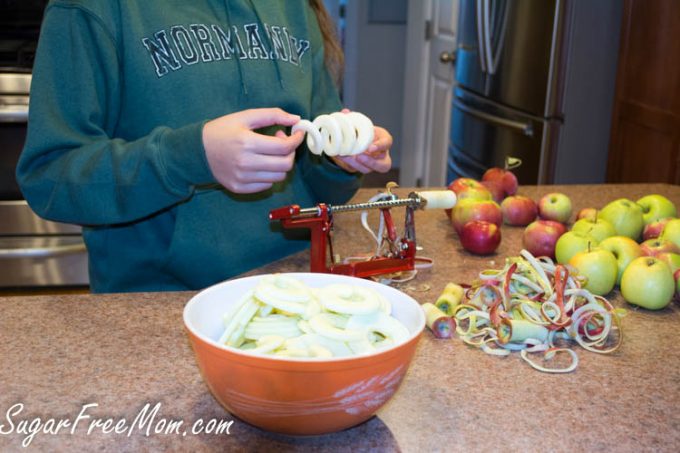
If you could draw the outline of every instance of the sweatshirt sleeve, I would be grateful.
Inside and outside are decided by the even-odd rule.
[[[135,221],[165,209],[191,196],[196,185],[214,182],[202,145],[202,123],[190,124],[180,128],[157,127],[144,137],[129,141],[114,137],[121,105],[120,55],[113,36],[92,13],[79,7],[60,6],[48,8],[43,22],[32,82],[27,140],[17,167],[17,179],[24,195],[32,208],[40,215],[51,220],[89,225],[109,225]]]
[[[337,204],[344,203],[351,198],[361,185],[362,179],[361,173],[351,173],[344,170],[339,167],[324,155],[318,156],[308,151],[305,146],[302,157],[299,161],[301,172],[305,181],[312,191],[318,202]],[[312,119],[319,115],[338,111],[343,108],[337,88],[324,63],[323,45],[318,27],[314,26],[318,34],[318,41],[319,48],[312,56],[313,60],[314,84],[312,92]]]

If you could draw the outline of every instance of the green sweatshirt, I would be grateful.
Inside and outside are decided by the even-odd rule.
[[[294,203],[306,208],[320,202],[344,204],[359,187],[360,176],[346,173],[325,158],[318,158],[301,147],[297,150],[296,163],[286,180],[263,192],[249,195],[234,194],[217,184],[207,164],[202,141],[202,126],[210,119],[249,108],[278,107],[307,119],[341,108],[338,93],[325,67],[322,38],[316,19],[306,0],[57,0],[50,3],[46,11],[33,74],[27,142],[17,168],[17,177],[29,205],[43,218],[82,225],[90,260],[91,288],[96,292],[200,289],[310,246],[305,235],[286,233],[267,219],[271,209]]]

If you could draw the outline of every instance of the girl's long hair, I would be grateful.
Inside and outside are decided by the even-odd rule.
[[[336,27],[324,5],[322,0],[309,0],[310,5],[315,13],[322,35],[324,43],[324,62],[335,82],[338,87],[341,85],[344,71],[344,53],[338,35]]]

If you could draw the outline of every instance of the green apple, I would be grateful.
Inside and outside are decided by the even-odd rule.
[[[666,223],[660,236],[659,237],[660,239],[667,240],[673,242],[676,246],[680,247],[680,219],[671,219]]]
[[[597,248],[576,253],[569,261],[569,265],[577,269],[579,273],[587,278],[585,289],[596,295],[604,296],[613,290],[616,282],[618,271],[618,263],[613,253],[601,248]]]
[[[538,201],[538,212],[540,217],[545,220],[551,220],[563,223],[568,222],[572,214],[572,204],[570,198],[563,193],[553,192],[545,195]]]
[[[608,238],[607,238],[599,244],[599,248],[600,248],[610,251],[615,257],[617,261],[618,267],[617,279],[616,284],[620,286],[623,273],[628,265],[635,259],[643,255],[640,245],[635,241],[625,236],[613,236]]]
[[[596,246],[598,242],[592,235],[579,231],[574,231],[572,230],[559,237],[555,246],[555,256],[558,263],[563,264],[568,263],[569,261],[576,253],[587,250]]]
[[[640,236],[644,227],[644,223],[642,209],[638,204],[628,199],[622,198],[611,202],[598,212],[598,217],[608,221],[613,225],[618,235],[626,236],[637,241]]]
[[[676,206],[669,199],[662,195],[656,194],[652,194],[640,198],[636,203],[642,208],[643,214],[643,218],[645,225],[664,218],[677,216]]]
[[[666,307],[671,301],[675,291],[676,286],[673,275],[669,267],[665,262],[653,257],[639,257],[632,261],[624,272],[621,284],[621,292],[624,299],[630,303],[647,309],[656,310]]]
[[[577,231],[589,234],[599,242],[600,242],[609,237],[614,236],[617,234],[613,225],[608,221],[604,219],[598,219],[592,220],[585,218],[576,221],[570,231]]]

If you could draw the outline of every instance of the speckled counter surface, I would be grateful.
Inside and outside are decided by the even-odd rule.
[[[131,434],[103,434],[99,428],[88,435],[85,420],[73,430],[63,428],[59,434],[36,433],[27,451],[272,451],[303,450],[346,451],[678,451],[680,443],[680,305],[676,303],[658,313],[632,309],[624,320],[624,344],[615,354],[602,356],[575,347],[581,362],[574,373],[550,376],[533,370],[515,354],[506,358],[492,357],[457,340],[437,340],[425,331],[410,369],[397,395],[368,422],[340,433],[312,438],[292,438],[266,433],[235,419],[228,434],[165,435],[135,431]],[[194,292],[99,295],[70,295],[0,298],[0,451],[23,451],[20,421],[75,419],[84,407],[91,417],[133,420],[147,403],[153,407],[160,403],[157,418],[180,420],[189,427],[197,420],[233,420],[210,395],[201,378],[182,326],[182,308]],[[463,252],[443,212],[416,212],[416,231],[422,255],[435,258],[435,266],[400,287],[421,302],[433,301],[447,281],[471,281],[480,270],[502,264],[504,257],[520,252],[522,228],[503,227],[503,242],[494,257],[476,257]],[[576,186],[520,187],[520,192],[536,199],[549,191],[563,191],[571,196],[575,210],[588,206],[600,207],[619,196],[635,199],[649,193],[663,193],[680,206],[680,187],[664,185],[620,185],[612,186]],[[358,214],[336,215],[335,246],[342,256],[370,251],[371,243],[359,225]],[[258,270],[264,272],[308,270],[308,254],[301,253]],[[364,201],[376,191],[363,189],[355,199]],[[617,306],[626,305],[616,291],[609,296]],[[409,191],[396,189],[402,197]]]

